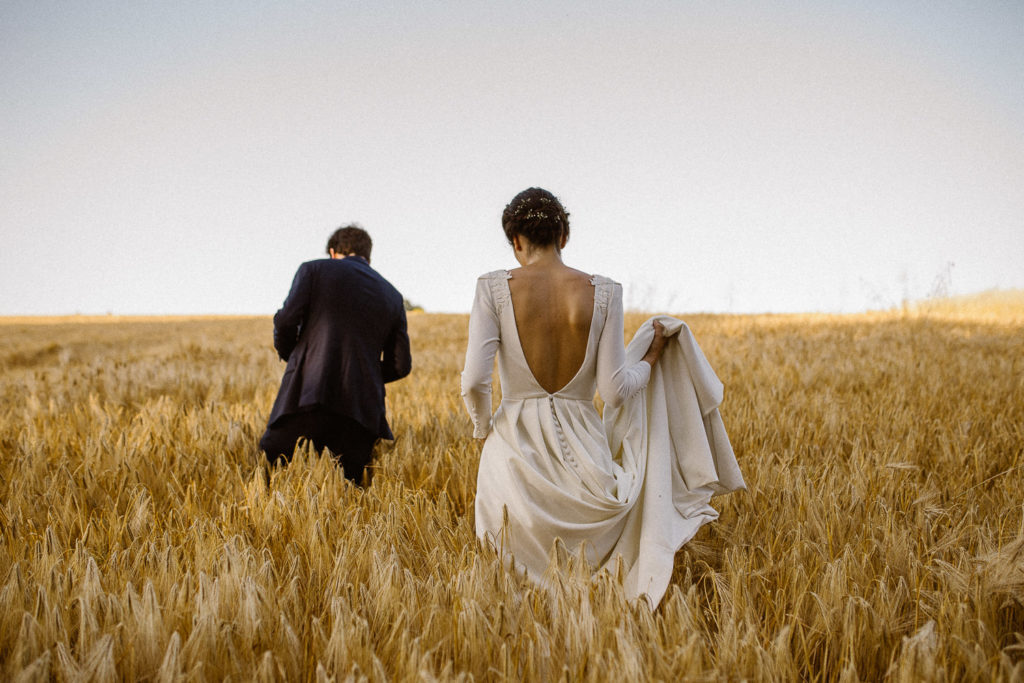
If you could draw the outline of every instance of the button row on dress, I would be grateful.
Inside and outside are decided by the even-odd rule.
[[[549,404],[556,431],[558,436],[560,448],[565,460],[575,467],[577,466],[576,460],[570,450],[563,430],[555,410],[554,401],[554,397],[548,396]]]

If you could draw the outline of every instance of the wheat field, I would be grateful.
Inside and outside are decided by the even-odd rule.
[[[434,313],[410,316],[414,374],[389,387],[388,405],[396,440],[380,446],[374,483],[366,491],[348,485],[330,458],[307,451],[265,479],[256,448],[283,369],[270,346],[270,318],[2,320],[0,327],[0,678],[13,681],[216,680],[363,681],[1024,680],[1024,301],[964,300],[881,313],[843,316],[685,316],[727,389],[722,412],[749,489],[717,500],[722,515],[679,552],[670,590],[657,610],[626,601],[615,575],[588,576],[568,558],[557,558],[549,590],[504,571],[492,550],[478,545],[473,534],[474,484],[479,451],[457,393],[468,318]],[[644,319],[631,313],[627,334]]]

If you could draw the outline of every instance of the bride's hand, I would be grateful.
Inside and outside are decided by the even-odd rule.
[[[642,360],[648,362],[652,367],[656,364],[662,353],[667,342],[664,325],[660,321],[656,320],[652,323],[654,331],[654,337],[650,345],[648,350]]]

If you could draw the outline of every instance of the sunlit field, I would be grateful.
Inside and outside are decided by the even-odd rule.
[[[593,578],[562,558],[548,590],[503,571],[493,551],[478,545],[473,532],[474,485],[479,452],[458,394],[467,317],[424,314],[410,316],[414,374],[389,387],[389,411],[397,440],[379,447],[375,479],[366,491],[348,485],[330,458],[307,452],[265,479],[256,447],[284,367],[272,350],[270,318],[4,320],[0,329],[0,680],[574,681],[709,680],[1024,680],[1024,300],[992,295],[872,314],[841,316],[684,316],[727,388],[722,412],[749,489],[717,500],[721,516],[678,553],[671,587],[657,610],[626,601],[615,575]],[[645,316],[627,315],[629,335]]]

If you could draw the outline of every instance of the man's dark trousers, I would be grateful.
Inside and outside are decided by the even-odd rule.
[[[346,478],[358,484],[362,484],[365,467],[370,463],[377,437],[356,421],[342,415],[319,409],[284,415],[272,426],[268,427],[260,441],[260,447],[272,465],[281,461],[290,462],[294,449],[301,438],[307,439],[318,453],[327,448],[342,467]]]

